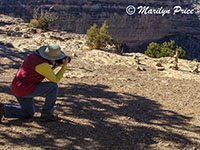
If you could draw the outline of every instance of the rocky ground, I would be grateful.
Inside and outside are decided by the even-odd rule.
[[[7,119],[6,117],[0,125],[0,149],[5,150],[15,149],[24,150],[42,150],[46,149],[59,150],[145,150],[200,150],[200,84],[199,86],[200,79],[199,74],[192,72],[195,63],[184,59],[179,59],[179,68],[177,71],[169,68],[171,61],[175,58],[169,58],[153,59],[139,53],[131,53],[120,55],[104,51],[96,50],[88,50],[85,44],[85,35],[81,35],[63,32],[52,31],[46,32],[39,30],[28,28],[26,23],[23,23],[23,20],[6,16],[0,15],[0,92],[1,102],[7,104],[18,104],[10,89],[10,84],[20,65],[23,60],[29,53],[43,45],[50,43],[55,43],[60,45],[65,53],[72,57],[72,61],[69,65],[67,70],[59,85],[59,96],[56,104],[55,111],[61,119],[57,122],[47,123],[39,122],[40,111],[44,101],[43,98],[37,97],[35,103],[37,111],[34,118],[29,120],[15,119]],[[157,66],[160,62],[164,68],[164,71],[159,71]]]

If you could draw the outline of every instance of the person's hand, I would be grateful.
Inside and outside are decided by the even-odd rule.
[[[68,59],[67,58],[62,60],[63,64],[63,65],[67,65],[68,63]]]

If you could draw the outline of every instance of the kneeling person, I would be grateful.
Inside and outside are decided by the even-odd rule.
[[[62,53],[60,46],[56,45],[49,45],[47,46],[43,46],[38,49],[28,56],[21,65],[15,77],[12,82],[11,87],[13,93],[21,106],[7,105],[0,104],[0,122],[3,116],[9,118],[30,118],[34,116],[35,111],[34,102],[33,98],[37,96],[41,96],[46,98],[42,109],[41,116],[42,121],[54,121],[58,118],[53,114],[54,110],[54,106],[57,98],[58,92],[58,86],[57,84],[63,76],[64,73],[67,67],[68,61],[70,59],[63,59],[67,57],[63,51]],[[58,66],[55,60],[59,60],[63,58],[61,68],[57,74],[52,71]],[[47,78],[50,82],[42,82],[43,78]]]

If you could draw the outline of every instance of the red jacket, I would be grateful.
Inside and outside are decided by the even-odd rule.
[[[20,67],[15,77],[12,82],[11,87],[13,94],[17,96],[26,96],[32,93],[36,87],[45,77],[41,75],[35,71],[35,67],[40,64],[46,62],[48,63],[48,61],[43,58],[42,57],[37,55],[34,53],[32,54],[30,54],[24,61]]]

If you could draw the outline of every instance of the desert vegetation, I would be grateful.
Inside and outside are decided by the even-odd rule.
[[[180,57],[184,57],[186,53],[185,50],[184,50],[180,47],[176,45],[175,46],[175,42],[176,41],[172,40],[169,42],[165,42],[161,44],[153,42],[151,42],[148,46],[146,51],[145,52],[146,55],[150,57],[156,58],[165,57],[173,57],[175,55],[176,51],[179,53]]]
[[[50,11],[54,8],[52,7],[51,7],[47,10],[43,10],[42,8],[38,7],[39,8],[34,8],[33,20],[32,18],[29,25],[30,27],[39,28],[44,30],[48,30],[51,23],[56,22],[54,21],[58,20],[58,16],[54,13]]]
[[[95,24],[92,26],[87,30],[86,45],[91,49],[100,49],[105,50],[108,45],[115,47],[110,49],[110,50],[116,53],[123,53],[122,45],[122,41],[117,40],[113,40],[112,36],[109,33],[108,28],[109,28],[105,20],[104,22],[100,28],[97,27],[97,24]]]

